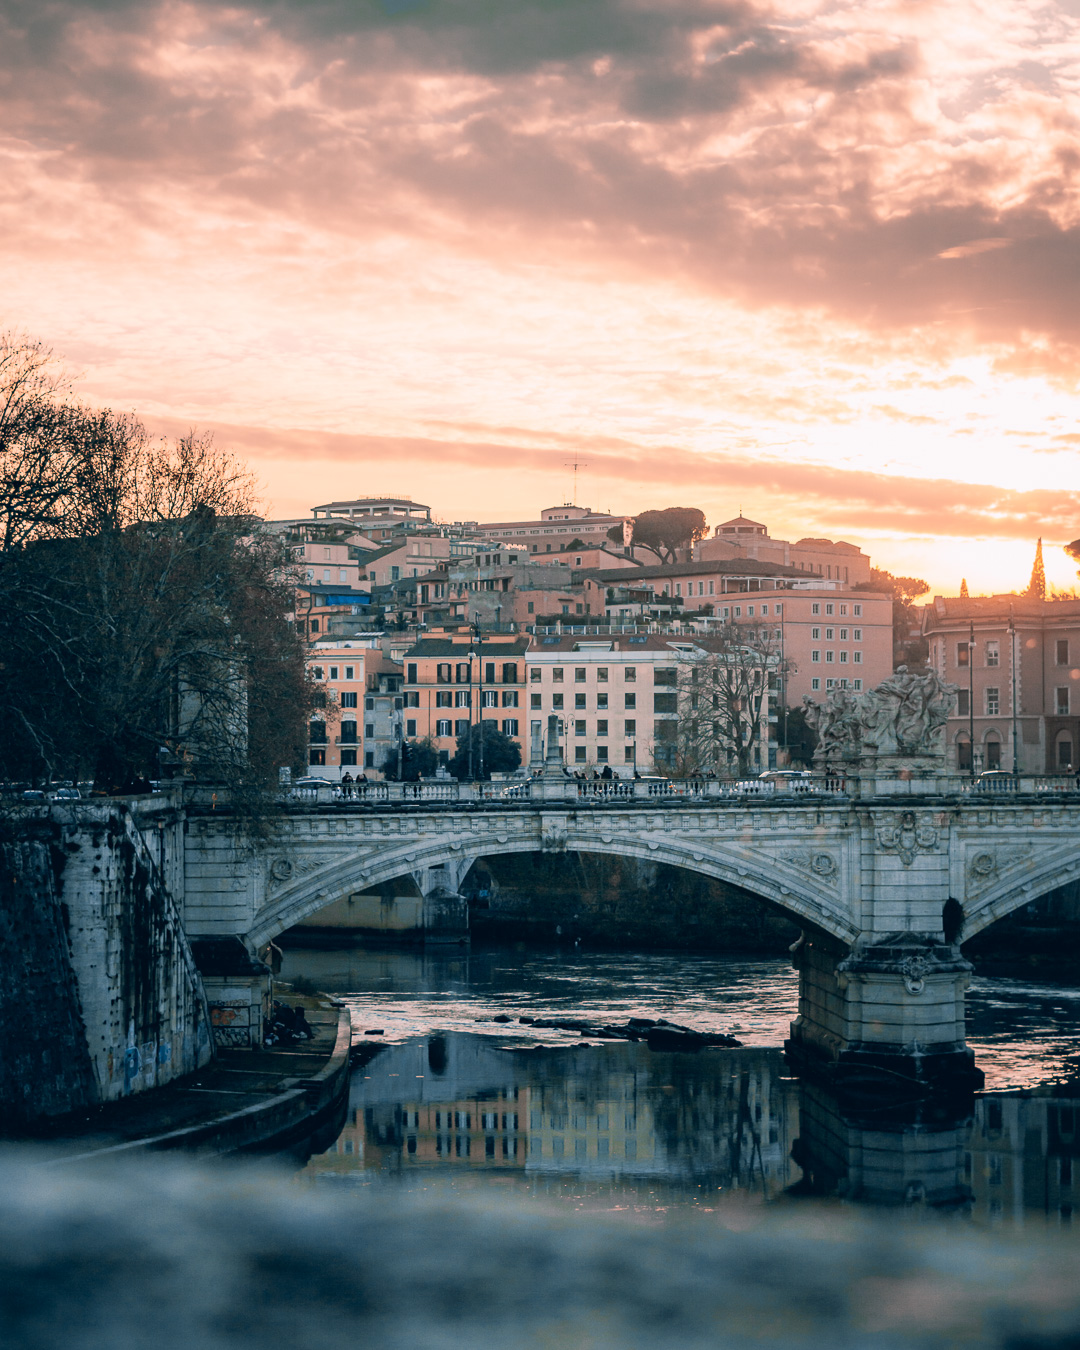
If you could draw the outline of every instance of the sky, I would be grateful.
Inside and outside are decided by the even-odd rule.
[[[895,573],[923,576],[938,594],[1023,588],[1041,535],[1051,584],[1073,587],[1077,571],[1060,546],[1080,534],[1080,1],[785,0],[286,0],[258,4],[136,0],[0,0],[0,326],[47,340],[64,358],[86,402],[136,411],[157,432],[205,428],[251,464],[273,517],[356,495],[411,495],[445,520],[523,519],[573,496],[583,505],[629,513],[671,505],[701,506],[712,527],[742,510],[781,538],[842,537]]]

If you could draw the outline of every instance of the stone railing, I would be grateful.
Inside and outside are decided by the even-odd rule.
[[[525,779],[515,782],[462,782],[447,780],[397,783],[385,781],[346,785],[345,789],[334,783],[293,787],[284,795],[288,804],[362,806],[406,804],[501,804],[562,801],[603,805],[645,801],[676,805],[680,803],[774,801],[779,804],[809,797],[857,799],[921,797],[991,798],[1080,794],[1080,777],[1075,775],[1011,776],[983,778],[952,774],[901,777],[828,773],[804,779],[610,779]]]

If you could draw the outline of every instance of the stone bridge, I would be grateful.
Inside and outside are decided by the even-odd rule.
[[[747,890],[787,911],[805,930],[794,956],[800,972],[800,1000],[789,1049],[834,1076],[911,1078],[968,1087],[979,1079],[964,1040],[964,994],[970,969],[957,944],[1022,905],[1080,876],[1080,794],[1071,781],[1011,780],[1006,791],[983,792],[963,779],[827,781],[802,794],[703,784],[587,784],[539,780],[508,791],[487,785],[375,785],[369,799],[289,804],[266,836],[252,839],[227,811],[193,803],[185,810],[183,913],[191,938],[239,936],[253,953],[308,915],[406,876],[450,876],[452,891],[474,859],[501,853],[574,851],[636,857],[686,868]]]

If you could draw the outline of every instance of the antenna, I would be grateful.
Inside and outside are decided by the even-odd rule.
[[[577,477],[579,468],[583,468],[588,467],[588,463],[579,461],[576,456],[573,462],[569,461],[563,463],[565,467],[571,467],[573,471],[573,491],[571,500],[573,504],[577,505]]]

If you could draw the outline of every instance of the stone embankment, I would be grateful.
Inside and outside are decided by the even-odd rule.
[[[325,998],[289,994],[287,1005],[302,1008],[313,1039],[282,1042],[261,1051],[220,1048],[212,1065],[185,1080],[57,1122],[51,1136],[41,1141],[44,1156],[54,1164],[114,1159],[172,1150],[211,1155],[282,1151],[324,1131],[336,1129],[347,1098],[352,1027],[347,1009]]]

